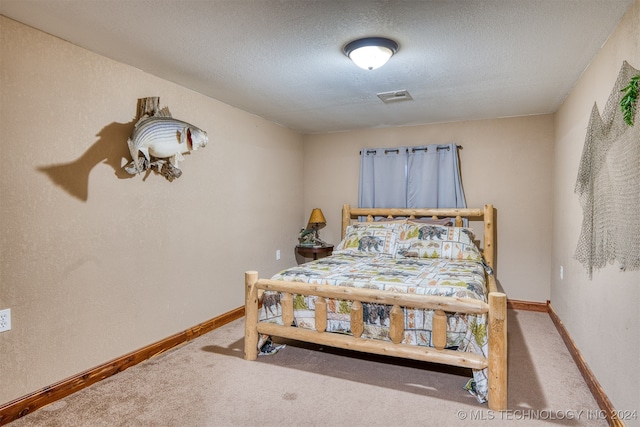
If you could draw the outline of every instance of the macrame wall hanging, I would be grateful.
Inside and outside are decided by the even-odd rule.
[[[594,103],[587,131],[575,189],[579,197],[583,212],[583,219],[581,231],[574,257],[585,266],[590,279],[594,271],[617,261],[621,270],[640,270],[640,126],[636,107],[632,111],[633,121],[629,122],[629,109],[624,97],[629,95],[629,85],[638,80],[640,72],[625,61],[601,116]]]

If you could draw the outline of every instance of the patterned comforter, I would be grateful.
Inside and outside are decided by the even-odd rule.
[[[376,289],[407,293],[476,299],[487,302],[487,294],[484,267],[482,261],[475,261],[434,258],[394,258],[379,256],[341,253],[282,271],[273,277],[274,280],[298,281],[307,283]],[[466,315],[447,313],[447,348],[465,352],[472,352],[487,356],[488,346],[485,315]],[[432,346],[432,310],[405,309],[405,323],[404,344]],[[392,306],[364,303],[363,307],[364,315],[364,328],[363,337],[389,341],[389,313]],[[350,334],[350,301],[328,300],[327,305],[327,331]],[[314,313],[315,297],[294,295],[294,322],[297,327],[315,329]],[[279,295],[267,292],[263,299],[263,307],[260,311],[260,320],[282,324],[280,300]],[[487,393],[486,370],[474,370],[474,378],[464,386],[482,402],[486,401]]]

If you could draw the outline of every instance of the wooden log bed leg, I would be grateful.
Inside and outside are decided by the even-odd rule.
[[[245,330],[244,353],[245,360],[256,360],[258,355],[258,342],[259,336],[257,330],[257,325],[259,316],[258,291],[256,284],[258,280],[258,272],[254,271],[247,271],[245,274]]]
[[[488,344],[489,348],[488,365],[488,380],[489,384],[488,397],[488,405],[491,410],[502,411],[507,409],[507,343],[506,294],[499,292],[491,292],[489,295],[489,317]]]

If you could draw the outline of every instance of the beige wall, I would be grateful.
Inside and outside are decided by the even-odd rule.
[[[357,206],[358,198],[359,151],[363,148],[405,146],[455,142],[464,147],[460,152],[462,180],[468,207],[480,207],[491,202],[497,210],[497,266],[499,282],[511,299],[544,302],[550,298],[549,278],[551,245],[551,188],[553,137],[553,117],[549,115],[393,128],[375,129],[350,132],[305,136],[304,164],[305,188],[304,212],[310,212],[313,207],[321,207],[329,223],[320,233],[328,242],[337,243],[340,238],[340,207],[346,203]],[[482,235],[482,224],[475,224],[477,234]]]
[[[637,0],[580,79],[556,115],[556,143],[554,153],[554,180],[553,241],[551,287],[551,303],[617,410],[640,410],[640,375],[638,368],[640,361],[640,272],[621,272],[616,264],[594,272],[592,280],[588,279],[585,268],[573,258],[582,222],[582,211],[574,188],[591,110],[595,102],[601,113],[611,92],[624,59],[634,67],[640,70],[640,0]],[[559,277],[560,265],[564,267],[564,280]],[[640,425],[639,421],[627,420],[627,425]]]
[[[302,137],[289,130],[133,68],[105,58],[0,16],[2,62],[0,144],[2,163],[0,170],[0,308],[11,308],[13,330],[0,334],[0,403],[6,402],[186,329],[243,305],[243,271],[253,268],[268,276],[295,262],[293,247],[305,215],[302,209]],[[169,182],[159,175],[130,177],[120,169],[129,157],[126,142],[135,116],[137,98],[159,96],[162,105],[169,106],[174,116],[207,130],[211,141],[205,149],[185,156],[182,178]],[[276,263],[275,250],[282,250],[282,259]]]

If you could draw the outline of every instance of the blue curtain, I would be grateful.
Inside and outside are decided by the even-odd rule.
[[[406,178],[407,158],[407,151],[405,146],[400,148],[363,149],[361,153],[360,183],[359,192],[359,207],[380,207],[385,208],[406,206],[407,182]]]
[[[455,208],[462,208],[466,207],[459,166],[458,149],[456,144],[433,144],[428,146],[369,149],[363,149],[361,153],[360,185],[359,190],[359,207]]]
[[[410,148],[408,153],[407,194],[407,207],[412,208],[426,207],[435,208],[465,208],[466,204],[460,174],[458,152],[456,144],[432,145]]]

